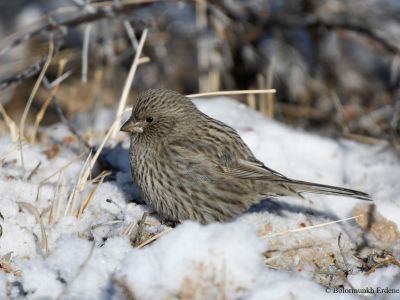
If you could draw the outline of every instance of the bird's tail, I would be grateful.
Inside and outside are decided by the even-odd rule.
[[[355,190],[339,187],[309,182],[297,180],[288,179],[287,181],[282,181],[282,185],[289,189],[290,191],[301,195],[303,193],[316,193],[329,195],[346,196],[368,201],[373,201],[370,195],[366,193]]]

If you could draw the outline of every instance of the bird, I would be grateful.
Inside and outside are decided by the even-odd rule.
[[[236,131],[232,127],[201,112],[190,99],[174,91],[162,88],[146,90],[140,93],[132,109],[132,114],[119,130],[130,133],[129,159],[133,178],[137,183],[146,203],[152,207],[164,222],[181,222],[187,220],[197,221],[203,224],[215,222],[225,222],[233,220],[261,200],[270,197],[291,196],[302,197],[303,192],[353,197],[362,200],[372,200],[368,194],[356,190],[292,179],[268,167],[258,160]]]

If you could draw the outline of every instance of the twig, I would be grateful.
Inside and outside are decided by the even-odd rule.
[[[139,44],[136,38],[135,33],[133,28],[128,20],[124,20],[123,23],[125,30],[127,34],[132,45],[133,49],[137,51],[138,46]]]
[[[90,39],[90,35],[92,27],[92,24],[88,24],[85,28],[84,33],[84,37],[82,53],[82,62],[81,79],[83,83],[86,83],[87,82],[88,64],[88,58]]]
[[[50,64],[51,60],[53,56],[54,48],[54,43],[52,35],[50,38],[49,45],[49,51],[47,57],[47,59],[41,72],[34,86],[27,103],[24,110],[20,123],[19,145],[20,149],[21,164],[23,172],[25,173],[25,167],[24,162],[22,145],[22,141],[24,134],[24,129],[25,123],[29,110],[37,91]]]
[[[44,65],[46,61],[47,56],[43,56],[42,58],[24,70],[14,75],[5,78],[0,81],[0,90],[2,90],[8,87],[13,84],[18,83],[39,73],[41,69],[42,70]]]
[[[129,93],[130,90],[132,85],[132,82],[136,72],[139,60],[147,35],[147,30],[146,28],[143,32],[137,48],[135,56],[130,69],[123,88],[122,94],[120,98],[116,116],[116,118],[120,118],[120,117],[124,111]],[[119,128],[118,129],[119,126],[116,126],[112,134],[112,137],[115,137],[118,132]],[[119,125],[119,121],[118,124]]]
[[[69,77],[73,72],[74,71],[70,70],[64,73],[65,74],[60,75],[53,81],[49,84],[49,88],[52,89],[59,85],[61,83]]]

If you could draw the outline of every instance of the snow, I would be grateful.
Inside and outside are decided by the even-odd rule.
[[[115,141],[110,141],[103,157],[115,172],[102,183],[90,181],[84,186],[73,213],[64,213],[68,198],[77,181],[86,157],[80,155],[82,150],[63,124],[41,129],[41,142],[35,145],[24,144],[23,150],[26,173],[22,171],[18,145],[5,133],[0,139],[0,223],[2,231],[0,238],[0,298],[27,299],[130,299],[307,299],[317,298],[338,299],[359,299],[358,294],[327,291],[328,284],[343,284],[343,277],[326,275],[343,270],[349,271],[345,288],[349,283],[355,288],[399,288],[399,267],[389,263],[368,274],[359,270],[361,263],[353,255],[364,240],[375,246],[362,248],[357,254],[364,258],[383,247],[399,260],[400,188],[398,181],[400,174],[399,161],[394,152],[379,145],[365,145],[346,140],[335,140],[294,129],[267,118],[230,98],[196,99],[195,104],[204,112],[234,127],[260,160],[270,167],[292,178],[348,187],[370,193],[374,199],[377,224],[373,223],[369,234],[359,219],[293,233],[286,231],[354,216],[361,211],[368,211],[367,203],[351,198],[305,194],[306,200],[288,197],[263,201],[230,223],[202,225],[187,221],[165,234],[167,227],[159,222],[152,209],[144,204],[131,180],[127,151],[129,144],[128,137],[120,132]],[[113,111],[102,110],[94,129],[97,146],[112,119]],[[37,209],[42,219],[47,238],[48,252],[42,246],[41,228],[31,211],[18,202],[29,203]],[[92,200],[81,216],[77,217],[78,207],[90,196]],[[136,247],[156,234],[162,235],[157,241],[143,247]],[[61,150],[52,158],[47,152],[55,143]],[[376,294],[376,296],[396,299],[399,294]],[[146,211],[148,215],[141,229],[138,223]],[[382,239],[390,230],[392,239]],[[36,172],[27,178],[40,161]],[[102,171],[98,167],[94,178]]]

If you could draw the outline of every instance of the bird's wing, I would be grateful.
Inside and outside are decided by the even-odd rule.
[[[173,159],[183,167],[192,170],[197,169],[196,173],[203,173],[208,176],[226,176],[226,175],[242,179],[265,180],[287,180],[287,177],[267,167],[261,162],[255,159],[251,161],[249,160],[239,158],[234,160],[235,155],[227,150],[223,152],[217,151],[219,152],[204,153],[196,150],[196,148],[179,145],[170,144],[169,147],[173,154],[172,155]]]
[[[251,161],[240,159],[229,164],[220,166],[224,173],[235,177],[244,179],[263,180],[267,179],[270,180],[281,180],[288,179],[284,175],[267,167],[260,162],[256,161]]]
[[[185,176],[186,178],[190,178],[195,181],[213,181],[222,175],[217,166],[215,162],[209,159],[204,153],[200,153],[193,151],[193,149],[188,148],[177,145],[170,144],[166,150],[170,161],[174,163],[174,171],[181,175]]]

